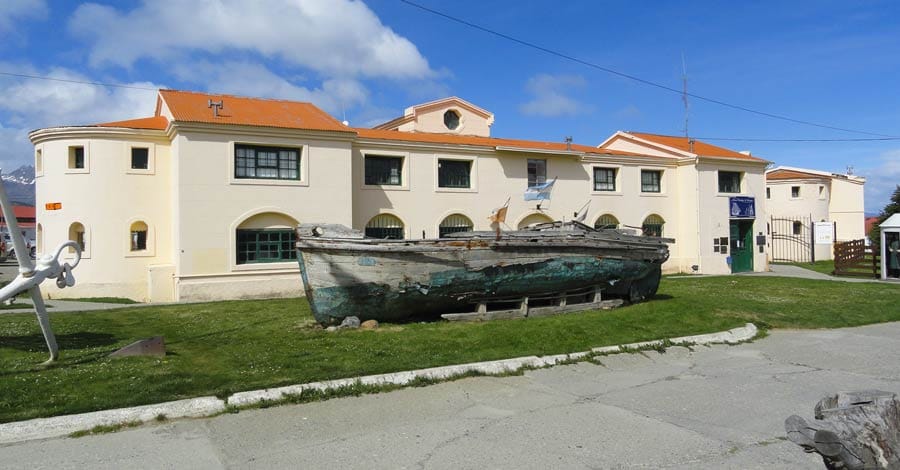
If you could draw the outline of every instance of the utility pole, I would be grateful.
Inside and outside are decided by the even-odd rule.
[[[684,54],[682,51],[682,55],[683,77],[682,75],[683,83],[682,99],[684,106],[684,133],[685,137],[689,137],[689,112],[688,89],[688,79],[686,71],[686,64]]]

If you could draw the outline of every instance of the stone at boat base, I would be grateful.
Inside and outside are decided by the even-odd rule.
[[[354,316],[349,316],[344,318],[340,325],[336,326],[328,326],[325,330],[329,332],[332,332],[344,329],[356,329],[361,327],[361,323],[358,317]]]
[[[163,336],[155,336],[150,338],[140,340],[130,344],[110,354],[110,357],[147,356],[152,356],[163,357],[167,353]]]
[[[372,319],[365,321],[361,323],[360,328],[360,329],[365,330],[373,330],[378,328],[380,323],[376,320]]]

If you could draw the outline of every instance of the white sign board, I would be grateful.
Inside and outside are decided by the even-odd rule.
[[[832,222],[814,222],[815,240],[815,244],[832,244],[834,241],[834,227]]]

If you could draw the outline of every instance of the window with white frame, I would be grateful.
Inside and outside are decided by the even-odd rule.
[[[662,170],[641,170],[641,192],[650,193],[661,193],[661,180]]]
[[[380,185],[397,186],[402,186],[403,157],[386,156],[376,155],[366,155],[364,166],[364,184],[376,186]]]
[[[619,225],[619,222],[617,218],[611,214],[603,214],[595,221],[594,228],[599,229],[617,229]]]
[[[263,179],[286,180],[301,180],[300,170],[301,148],[291,148],[235,144],[235,155],[234,176],[238,179]]]
[[[661,216],[654,214],[647,217],[642,224],[642,232],[644,236],[662,237],[665,221]]]
[[[472,162],[467,160],[438,159],[438,187],[443,188],[471,188],[471,172]]]
[[[545,183],[547,178],[547,159],[527,159],[527,166],[528,188],[533,187]]]
[[[450,233],[467,232],[472,230],[474,225],[470,219],[462,214],[452,214],[442,220],[439,226],[439,237],[443,238]]]
[[[616,168],[606,168],[596,167],[593,169],[594,175],[594,191],[616,191]]]
[[[720,193],[741,193],[741,172],[725,171],[718,171],[718,185]]]
[[[365,236],[378,239],[404,239],[404,224],[399,218],[390,214],[381,214],[372,218],[367,224],[365,228]]]
[[[148,230],[147,224],[142,221],[134,221],[129,228],[130,240],[130,251],[134,252],[147,250]]]
[[[68,149],[68,169],[85,169],[85,150],[84,146],[70,146]]]
[[[145,170],[149,169],[149,147],[131,147],[131,169]]]
[[[236,234],[236,264],[240,265],[245,264],[286,262],[296,260],[296,252],[295,248],[296,234],[293,229],[272,228],[274,229],[237,229]]]
[[[87,248],[85,237],[85,228],[83,224],[79,222],[74,222],[69,226],[68,235],[69,240],[75,241],[81,249],[82,253],[86,252]],[[68,248],[69,253],[73,253],[76,251],[71,247]]]

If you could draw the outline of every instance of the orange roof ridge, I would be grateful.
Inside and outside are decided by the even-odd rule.
[[[524,150],[531,149],[537,150],[566,152],[567,151],[606,155],[644,156],[640,154],[572,143],[568,148],[565,142],[549,142],[504,138],[463,135],[440,133],[410,132],[380,129],[354,128],[359,137],[383,140],[393,140],[414,142],[499,147],[510,147],[519,148]]]
[[[704,142],[700,140],[688,137],[680,136],[674,136],[641,132],[625,131],[629,135],[658,144],[705,157],[717,157],[738,159],[761,162],[766,162],[766,160],[722,147]]]
[[[95,124],[92,126],[99,127],[116,127],[137,129],[160,130],[165,130],[168,125],[168,120],[162,116],[153,116],[127,120],[117,121]]]
[[[310,103],[286,100],[237,96],[233,95],[173,90],[160,90],[160,96],[165,102],[175,121],[215,124],[236,125],[339,132],[354,132],[321,109]],[[224,106],[215,114],[208,104],[211,98],[224,100]]]

